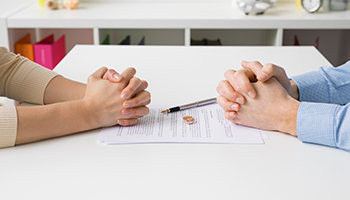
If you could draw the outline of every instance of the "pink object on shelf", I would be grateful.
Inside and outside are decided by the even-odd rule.
[[[66,53],[65,42],[65,35],[64,35],[55,42],[54,43],[54,38],[53,34],[33,45],[34,47],[34,54],[35,62],[51,70],[62,60]]]

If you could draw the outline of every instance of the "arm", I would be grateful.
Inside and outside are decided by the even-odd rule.
[[[350,152],[350,103],[343,106],[334,104],[319,103],[305,102],[301,102],[298,112],[297,119],[297,127],[298,139],[304,142],[319,144],[342,149]]]
[[[118,84],[111,83],[110,81],[102,79],[103,75],[107,72],[107,68],[101,68],[89,77],[86,92],[82,99],[52,104],[44,106],[28,107],[17,107],[18,119],[18,126],[17,131],[16,144],[21,144],[74,133],[91,129],[115,125],[121,120],[126,121],[126,123],[137,123],[137,118],[145,115],[149,112],[146,106],[149,102],[150,94],[145,91],[140,92],[136,97],[127,100],[135,104],[140,104],[135,108],[123,108],[124,101],[121,97],[121,93],[128,84],[130,79],[134,75],[131,73],[125,75],[125,79]],[[135,119],[129,121],[122,119]]]
[[[338,67],[322,67],[317,71],[308,73],[293,77],[292,78],[298,86],[300,94],[300,101],[316,102],[325,103],[330,103],[344,105],[350,102],[350,97],[349,93],[350,89],[350,62],[348,62],[343,65]]]
[[[86,85],[65,78],[32,62],[27,59],[9,52],[4,48],[0,48],[0,94],[12,98],[38,104],[53,104],[49,106],[27,107],[19,107],[18,111],[13,107],[0,107],[0,147],[13,146],[15,143],[17,133],[17,144],[73,133],[77,130],[82,131],[93,127],[97,128],[96,123],[82,124],[72,126],[69,122],[77,122],[77,119],[72,121],[67,121],[67,129],[61,127],[52,132],[51,136],[42,134],[53,130],[49,126],[55,127],[53,123],[65,123],[64,119],[68,114],[70,110],[75,112],[70,116],[77,117],[82,114],[79,110],[74,109],[82,106],[84,104],[74,105],[85,96]],[[123,72],[124,77],[115,72],[111,73],[110,70],[104,74],[103,78],[112,82],[121,82],[124,78],[124,83],[118,83],[119,87],[124,87],[120,95],[122,97],[124,93],[128,93],[120,104],[122,117],[119,117],[117,122],[122,125],[132,125],[137,123],[137,118],[142,117],[148,109],[144,106],[150,103],[150,96],[146,89],[148,85],[146,81],[142,81],[132,76],[137,72],[132,67]],[[79,118],[84,119],[91,116],[84,115]],[[44,123],[39,124],[37,120],[43,120]],[[56,122],[49,121],[54,118]],[[56,132],[61,129],[62,128],[62,132]],[[57,105],[51,103],[59,103]],[[114,112],[112,110],[106,112]],[[102,127],[101,123],[98,127]],[[104,113],[99,114],[104,116]],[[65,102],[64,104],[58,102]],[[67,101],[73,101],[68,103]]]
[[[256,98],[250,98],[244,94],[242,95],[246,98],[246,102],[242,105],[233,118],[227,115],[233,112],[224,112],[226,118],[235,123],[247,126],[268,130],[275,130],[297,136],[299,140],[305,142],[324,145],[350,151],[350,103],[343,106],[334,104],[303,102],[301,103],[290,97],[280,84],[273,78],[263,83],[259,81],[251,85],[257,91]],[[220,104],[224,110],[232,109],[226,104]],[[220,95],[217,101],[224,102],[226,98]]]

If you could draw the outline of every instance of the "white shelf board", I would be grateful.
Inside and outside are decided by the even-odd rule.
[[[62,9],[54,11],[39,7],[36,2],[31,5],[9,17],[7,23],[9,28],[116,28],[191,28],[196,29],[231,28],[238,29],[242,28],[257,29],[274,29],[278,28],[293,29],[350,29],[350,10],[334,12],[323,12],[311,14],[296,6],[294,1],[277,2],[274,7],[266,11],[264,15],[256,16],[247,16],[234,4],[226,2],[219,2],[215,3],[211,2],[202,3],[176,2],[155,3],[145,2],[82,2],[79,6],[77,10],[70,10]]]
[[[5,0],[0,0],[0,18],[5,18],[18,11],[23,8],[32,4],[33,4],[33,0],[9,0],[11,1]]]

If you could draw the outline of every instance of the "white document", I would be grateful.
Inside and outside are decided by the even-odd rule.
[[[252,128],[237,125],[224,118],[222,109],[217,103],[213,104],[166,114],[160,113],[165,107],[151,107],[149,115],[139,119],[138,125],[128,127],[116,126],[102,129],[100,134],[98,140],[107,144],[146,143],[229,143],[260,144],[264,143],[260,133],[260,130]],[[191,125],[185,124],[183,120],[183,116],[191,116],[195,119],[195,123]]]

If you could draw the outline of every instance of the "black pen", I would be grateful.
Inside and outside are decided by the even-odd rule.
[[[212,99],[208,99],[200,101],[199,101],[192,103],[180,106],[173,107],[165,110],[161,111],[161,113],[167,113],[174,112],[182,110],[196,107],[205,105],[209,104],[214,103],[216,102],[216,98],[210,98]]]

